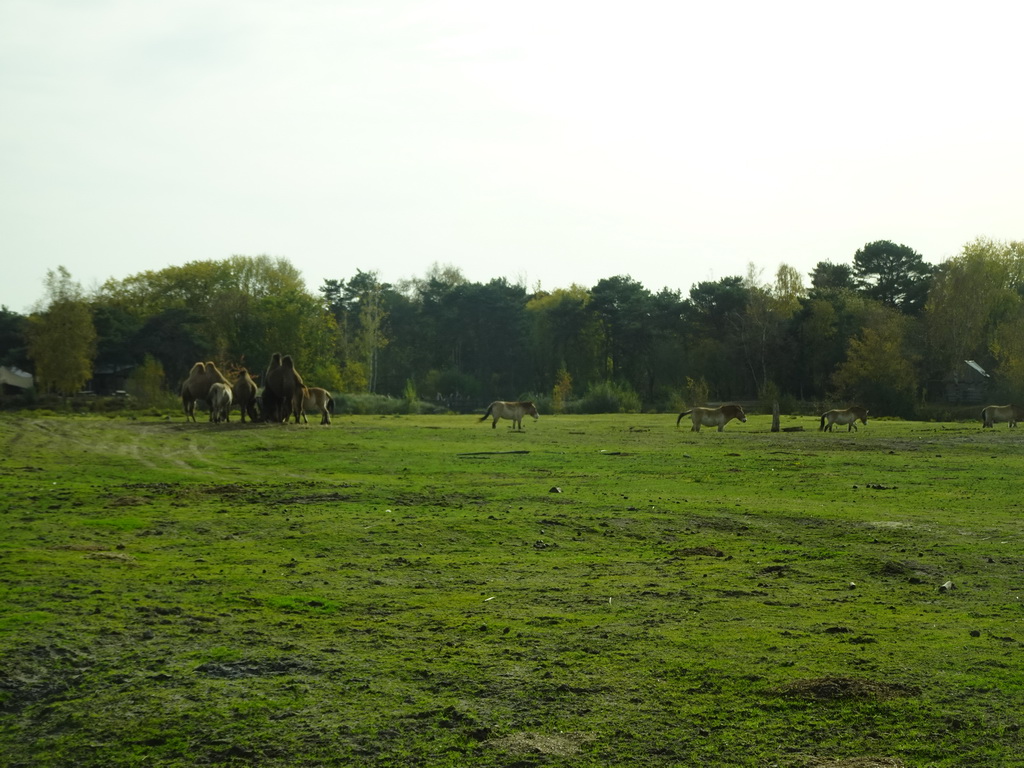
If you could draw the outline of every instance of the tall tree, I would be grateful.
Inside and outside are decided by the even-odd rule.
[[[27,352],[27,335],[28,317],[10,310],[5,306],[0,306],[0,365],[14,366],[24,369],[30,364]]]
[[[28,333],[29,355],[34,362],[37,387],[44,391],[55,391],[66,396],[76,393],[91,379],[97,340],[90,307],[79,284],[74,281],[66,268],[61,266],[55,271],[49,270],[44,284],[48,305],[30,316]]]
[[[564,370],[575,392],[583,392],[591,385],[602,380],[603,368],[601,357],[602,342],[600,325],[597,316],[589,311],[590,293],[586,288],[573,284],[569,288],[537,293],[528,300],[526,307],[530,323],[530,348],[534,364],[535,378],[540,381],[538,388],[546,391],[557,384],[559,370]]]
[[[912,416],[916,399],[917,375],[914,365],[919,357],[907,342],[908,318],[891,309],[875,312],[870,322],[859,335],[850,339],[846,361],[839,366],[832,379],[839,396],[854,401],[878,415]]]
[[[739,321],[740,337],[746,350],[745,359],[757,393],[762,396],[778,387],[780,369],[784,367],[782,363],[787,324],[800,306],[800,301],[805,293],[799,274],[794,268],[784,264],[779,266],[774,285],[759,285],[757,269],[751,263],[745,283],[748,298],[745,310]]]
[[[342,367],[348,372],[345,379],[352,380],[352,370],[361,370],[366,391],[377,392],[380,352],[389,344],[385,329],[388,313],[388,293],[393,290],[391,285],[380,281],[377,271],[365,272],[357,269],[356,275],[346,281],[328,280],[320,289],[327,303],[327,307],[336,319],[338,327]]]
[[[599,320],[603,331],[605,373],[607,380],[630,384],[634,391],[646,398],[651,394],[651,373],[649,357],[653,342],[650,314],[652,309],[652,295],[642,284],[630,277],[621,275],[600,280],[591,291],[591,300],[589,306]]]
[[[924,308],[933,268],[924,261],[921,255],[909,247],[882,240],[869,243],[855,253],[853,268],[858,285],[866,296],[907,314],[916,315]]]
[[[732,276],[713,282],[702,282],[691,287],[688,304],[689,326],[692,337],[689,343],[691,369],[686,375],[696,381],[706,381],[711,399],[723,400],[751,394],[751,380],[744,353],[743,326],[748,304],[751,300],[750,291],[742,277]]]
[[[812,295],[819,295],[823,293],[846,290],[851,291],[856,289],[857,285],[854,275],[853,267],[847,264],[835,264],[829,261],[820,261],[814,268],[810,275],[812,288]]]
[[[942,377],[965,359],[975,359],[987,366],[994,332],[1005,316],[1015,314],[1015,309],[1021,300],[1021,289],[1024,285],[1024,245],[1017,243],[1006,244],[986,239],[980,239],[964,246],[961,252],[939,266],[926,304],[924,316],[930,372],[933,377]]]

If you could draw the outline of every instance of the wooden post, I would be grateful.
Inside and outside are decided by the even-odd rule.
[[[777,400],[773,404],[773,416],[772,421],[771,432],[780,432],[780,422],[779,405]]]

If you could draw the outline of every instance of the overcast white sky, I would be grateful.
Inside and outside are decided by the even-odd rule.
[[[457,266],[474,282],[499,277],[549,290],[625,273],[654,291],[744,274],[752,261],[769,282],[782,262],[806,274],[821,260],[847,264],[865,242],[892,239],[939,263],[979,236],[1002,240],[1024,239],[1024,108],[1020,38],[1024,9],[1020,2],[739,2],[394,0],[0,0],[0,304],[23,313],[44,296],[45,273],[63,264],[84,287],[190,261],[265,254],[290,260],[315,292],[324,280],[376,269],[386,281],[423,276],[434,263]]]

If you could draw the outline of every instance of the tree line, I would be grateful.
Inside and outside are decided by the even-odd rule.
[[[979,238],[940,265],[930,265],[911,247],[886,241],[869,242],[846,263],[819,262],[806,278],[785,263],[767,280],[751,264],[746,275],[695,283],[686,294],[666,287],[655,293],[627,275],[610,276],[593,285],[541,290],[496,277],[485,283],[470,282],[456,267],[433,265],[424,276],[392,284],[380,281],[378,272],[357,270],[349,279],[325,279],[314,295],[287,259],[258,256],[193,262],[110,281],[87,295],[63,266],[47,274],[44,301],[28,316],[0,309],[0,362],[34,372],[39,390],[73,395],[102,370],[132,370],[136,386],[175,392],[195,361],[213,360],[224,370],[262,371],[274,352],[290,353],[307,381],[341,393],[363,393],[441,401],[454,408],[474,408],[494,399],[534,398],[556,410],[570,410],[580,401],[606,401],[611,409],[671,410],[703,402],[770,400],[864,403],[877,415],[913,416],[922,403],[946,398],[944,381],[968,359],[991,374],[991,396],[1010,400],[1024,391],[1024,244]]]

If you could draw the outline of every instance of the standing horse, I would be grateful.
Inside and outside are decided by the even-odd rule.
[[[331,393],[325,389],[318,387],[306,387],[303,392],[302,423],[309,423],[304,412],[308,410],[313,411],[319,411],[321,414],[321,425],[330,425],[332,420],[330,416],[334,409],[334,402]]]
[[[511,429],[522,430],[522,420],[525,415],[530,415],[535,421],[540,418],[535,404],[530,401],[494,401],[488,406],[487,410],[479,421],[484,421],[489,417],[493,418],[492,429],[496,427],[497,422],[501,417],[513,421]]]
[[[1013,405],[996,406],[992,405],[983,409],[982,414],[983,427],[988,428],[992,428],[996,422],[1008,422],[1009,428],[1016,428],[1018,420],[1024,420],[1024,408]]]
[[[821,417],[820,427],[819,431],[832,431],[835,424],[848,425],[848,432],[857,430],[855,421],[859,420],[866,425],[868,420],[868,410],[858,406],[852,406],[844,410],[835,409],[825,412]]]
[[[696,407],[677,416],[677,427],[684,416],[690,415],[692,422],[691,431],[698,432],[702,426],[717,426],[717,431],[722,432],[726,424],[734,418],[744,423],[747,421],[745,414],[741,406],[737,405],[723,405],[716,408]]]

